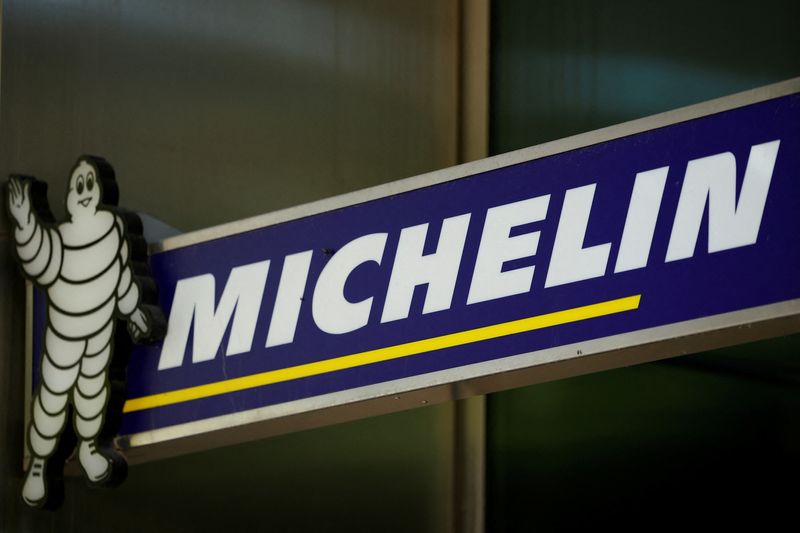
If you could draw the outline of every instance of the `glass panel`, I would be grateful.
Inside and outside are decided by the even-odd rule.
[[[495,394],[488,398],[488,530],[493,531],[548,531],[601,528],[649,530],[654,527],[721,526],[754,522],[762,528],[779,519],[793,519],[793,491],[782,489],[800,474],[800,403],[797,355],[800,337],[794,336]],[[800,75],[800,34],[796,29],[800,4],[788,1],[710,3],[687,1],[660,2],[508,1],[492,3],[491,152],[499,153],[587,131]]]

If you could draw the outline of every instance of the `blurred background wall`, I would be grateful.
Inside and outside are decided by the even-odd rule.
[[[744,527],[776,531],[782,522],[794,520],[798,492],[791,488],[800,472],[800,337],[789,337],[489,395],[487,406],[487,473],[488,529],[492,531],[657,530],[735,530]],[[772,83],[800,75],[800,3],[780,0],[707,2],[688,1],[495,0],[492,4],[490,147],[493,154],[529,146]]]
[[[58,217],[69,167],[80,153],[100,153],[115,165],[125,207],[149,213],[182,230],[197,229],[437,169],[483,155],[486,138],[481,84],[489,86],[489,146],[495,154],[800,75],[799,9],[795,2],[616,2],[494,0],[482,23],[491,30],[489,77],[470,45],[488,34],[467,24],[474,0],[357,1],[353,0],[191,1],[3,0],[0,76],[0,175],[21,171],[51,182],[50,200]],[[484,457],[481,401],[433,406],[132,467],[125,485],[112,491],[88,490],[81,479],[68,480],[66,506],[57,513],[34,512],[22,505],[22,283],[6,252],[0,254],[0,529],[7,531],[216,531],[220,530],[331,531],[481,531],[485,499],[487,531],[552,531],[605,526],[638,530],[664,526],[760,524],[791,515],[793,493],[780,490],[778,482],[797,479],[800,451],[797,338],[787,338],[501,393],[488,397]],[[8,248],[8,222],[0,216],[0,247]],[[465,467],[464,455],[479,454]],[[486,484],[480,482],[485,458]]]
[[[0,176],[19,171],[48,180],[50,202],[60,219],[67,175],[78,154],[101,154],[116,167],[123,206],[150,214],[184,231],[207,227],[456,164],[459,136],[459,1],[195,1],[7,0],[3,2],[2,88],[0,94]],[[452,405],[441,405],[130,468],[128,480],[118,491],[90,491],[81,479],[69,479],[65,507],[57,513],[31,512],[20,502],[22,432],[21,281],[10,261],[6,216],[0,217],[3,245],[0,377],[0,428],[3,494],[0,522],[7,531],[214,531],[229,530],[316,531],[349,529],[364,531],[444,531],[451,527],[452,471]]]

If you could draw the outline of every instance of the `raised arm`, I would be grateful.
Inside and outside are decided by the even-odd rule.
[[[13,176],[9,179],[7,186],[8,196],[8,210],[14,225],[14,237],[18,261],[26,277],[38,285],[46,287],[52,284],[57,278],[60,270],[63,257],[63,248],[60,235],[56,229],[43,225],[32,208],[31,195],[31,187],[32,179]]]

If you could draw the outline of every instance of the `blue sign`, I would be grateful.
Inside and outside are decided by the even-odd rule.
[[[211,419],[240,423],[226,416],[242,412],[265,413],[308,398],[369,399],[351,393],[380,384],[384,395],[585,355],[594,341],[734,313],[800,299],[800,94],[790,94],[671,124],[542,156],[535,148],[462,168],[456,180],[440,174],[411,183],[402,193],[369,199],[353,194],[347,206],[303,216],[184,245],[180,238],[149,258],[169,326],[163,343],[133,348],[120,435],[134,435]]]

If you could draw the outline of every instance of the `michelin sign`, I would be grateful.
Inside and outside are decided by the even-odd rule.
[[[800,329],[800,83],[794,80],[748,93],[316,203],[162,241],[151,248],[150,265],[168,325],[164,341],[133,346],[117,444],[132,459],[142,459],[535,382]],[[33,310],[33,355],[41,353],[42,296]]]

